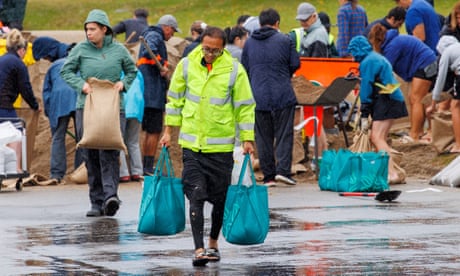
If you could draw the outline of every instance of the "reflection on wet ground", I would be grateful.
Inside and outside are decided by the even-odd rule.
[[[460,270],[460,253],[458,245],[460,217],[453,212],[436,212],[416,218],[407,215],[409,209],[417,208],[422,211],[431,207],[419,204],[370,204],[364,205],[297,208],[272,208],[270,230],[265,244],[250,246],[235,246],[221,241],[222,262],[209,265],[205,268],[193,268],[191,264],[192,246],[189,228],[176,236],[148,236],[137,233],[137,220],[123,220],[115,218],[99,218],[81,223],[35,225],[23,228],[18,227],[7,236],[0,239],[5,248],[11,248],[11,252],[6,259],[7,265],[12,269],[2,272],[8,275],[22,274],[59,275],[342,275],[346,274],[357,275],[435,275],[457,274]],[[359,207],[366,212],[357,212],[355,217],[347,215],[345,220],[343,213]]]

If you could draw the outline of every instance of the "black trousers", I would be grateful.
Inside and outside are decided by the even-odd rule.
[[[256,111],[255,114],[255,137],[258,155],[261,169],[264,175],[264,182],[274,180],[275,176],[278,174],[285,176],[291,176],[292,154],[294,135],[294,124],[295,106],[291,106],[286,108],[274,111]]]
[[[104,150],[83,148],[81,153],[86,164],[88,175],[89,195],[91,207],[95,209],[101,209],[105,201],[109,198],[114,196],[118,198],[119,174],[120,167],[119,158],[120,153],[119,150]],[[77,137],[81,138],[84,132],[83,125],[83,109],[76,109],[76,115]],[[125,124],[125,116],[123,112],[120,115],[120,129],[122,124]]]

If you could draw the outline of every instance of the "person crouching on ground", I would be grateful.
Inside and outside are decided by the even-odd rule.
[[[367,131],[370,126],[368,118],[370,114],[372,119],[371,134],[371,141],[375,146],[378,151],[386,151],[390,156],[390,164],[392,161],[391,153],[394,151],[387,142],[389,131],[395,119],[407,116],[408,114],[401,89],[397,88],[392,94],[383,94],[379,93],[380,88],[373,85],[378,82],[384,85],[394,84],[398,83],[394,77],[392,66],[385,57],[372,50],[372,46],[364,36],[360,35],[353,38],[348,46],[348,50],[356,61],[360,63],[359,68],[361,76],[360,92],[361,108],[361,126],[362,130]],[[389,174],[388,178],[390,183],[396,184],[400,177],[391,164],[389,167]]]

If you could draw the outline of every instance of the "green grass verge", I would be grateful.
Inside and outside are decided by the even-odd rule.
[[[225,27],[234,25],[238,16],[242,14],[258,15],[261,10],[270,7],[277,9],[281,15],[281,31],[286,32],[293,28],[298,27],[298,23],[295,19],[297,6],[302,2],[289,0],[281,1],[270,0],[266,1],[254,0],[239,1],[233,0],[216,0],[212,1],[200,0],[181,1],[177,0],[136,0],[132,1],[120,0],[49,0],[45,1],[39,0],[28,0],[24,25],[26,30],[78,30],[83,28],[83,23],[89,11],[94,8],[103,9],[108,13],[111,24],[115,24],[124,19],[131,17],[134,9],[141,7],[148,9],[150,13],[149,23],[154,25],[163,14],[173,14],[177,19],[180,27],[184,32],[178,36],[184,37],[188,35],[190,25],[195,20],[201,19],[210,25]],[[386,0],[363,0],[359,2],[366,10],[370,21],[383,17],[395,5],[394,1]],[[338,6],[338,0],[315,0],[310,2],[319,10],[327,12],[331,18],[331,23],[335,25]],[[435,5],[437,12],[447,15],[457,0],[435,0]],[[336,34],[336,28],[332,28],[332,32]]]

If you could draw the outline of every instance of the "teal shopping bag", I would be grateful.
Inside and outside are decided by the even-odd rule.
[[[222,232],[227,242],[234,244],[245,245],[259,244],[264,242],[269,230],[269,217],[268,194],[267,187],[261,185],[257,185],[251,163],[249,153],[245,155],[238,182],[239,183],[229,186],[227,193],[225,205]],[[247,166],[250,166],[251,179],[252,183],[248,186],[242,184]]]
[[[172,235],[180,232],[185,229],[185,203],[182,183],[180,178],[175,177],[169,153],[167,148],[163,147],[161,153],[157,162],[155,171],[153,176],[146,176],[144,179],[144,184],[142,197],[139,214],[138,232],[153,235]]]
[[[319,186],[321,190],[325,190],[341,192],[380,192],[389,189],[388,182],[388,161],[389,157],[387,153],[383,151],[377,152],[370,152],[356,153],[352,152],[347,149],[340,149],[336,152],[332,150],[324,151],[320,169]]]

